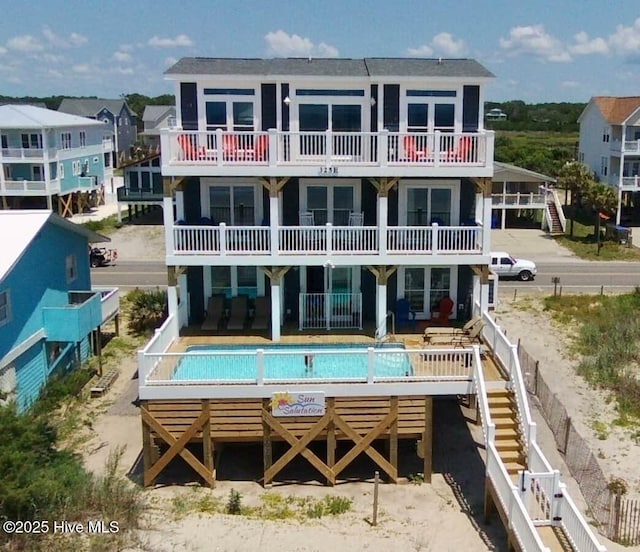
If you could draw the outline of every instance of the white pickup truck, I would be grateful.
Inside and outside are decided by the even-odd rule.
[[[536,266],[534,262],[526,259],[517,259],[505,252],[491,252],[491,270],[501,278],[516,278],[522,281],[528,281],[533,280],[537,272]]]

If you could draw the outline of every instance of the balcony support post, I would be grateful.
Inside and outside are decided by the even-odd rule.
[[[281,286],[281,278],[271,280],[271,340],[278,343],[281,339],[281,306],[280,302],[281,296],[280,292]]]
[[[172,197],[163,197],[163,220],[165,231],[165,249],[168,254],[175,254],[174,232],[173,209]]]
[[[275,178],[270,178],[269,197],[270,242],[270,251],[272,256],[275,256],[279,254],[278,232],[280,218],[279,213],[278,191]]]
[[[616,220],[616,224],[618,227],[621,223],[621,216],[622,194],[622,189],[619,185],[617,192],[617,201]]]
[[[483,221],[482,248],[482,254],[489,254],[491,246],[491,228],[492,202],[489,190],[489,194],[484,194],[483,201],[483,216],[481,220]],[[488,182],[490,187],[490,178]]]
[[[387,253],[387,238],[388,216],[388,197],[387,193],[383,194],[379,192],[377,200],[378,231],[379,239],[378,248],[380,256],[385,256]]]

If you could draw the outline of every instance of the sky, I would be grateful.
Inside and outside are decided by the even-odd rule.
[[[528,103],[549,102],[587,102],[592,95],[640,96],[640,1],[636,0],[428,0],[324,0],[320,1],[268,0],[130,0],[39,0],[12,2],[0,1],[0,95],[19,96],[86,95],[113,98],[134,92],[151,96],[174,92],[173,84],[164,78],[163,72],[182,57],[387,57],[475,58],[497,76],[486,88],[486,101],[523,100]]]

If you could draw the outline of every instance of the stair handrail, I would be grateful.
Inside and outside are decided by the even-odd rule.
[[[473,381],[476,392],[478,407],[485,443],[485,447],[490,443],[495,443],[495,423],[492,421],[489,406],[485,379],[482,367],[482,362],[480,354],[480,347],[477,345],[473,345]]]
[[[566,230],[566,218],[563,211],[562,205],[558,196],[557,190],[553,189],[551,193],[553,200],[563,232],[567,231]]]

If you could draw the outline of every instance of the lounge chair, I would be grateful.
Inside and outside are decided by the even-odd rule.
[[[205,312],[205,318],[201,326],[201,330],[217,330],[224,315],[224,295],[216,295],[210,297],[207,304],[207,308]]]
[[[405,298],[401,298],[396,301],[395,308],[395,323],[397,328],[404,326],[409,326],[410,328],[414,328],[416,324],[415,312],[411,308],[410,302]]]
[[[257,297],[255,300],[255,309],[254,316],[251,328],[256,329],[264,330],[268,329],[269,322],[271,311],[270,298],[265,296],[266,297]]]
[[[428,343],[432,345],[453,346],[469,346],[475,343],[480,343],[481,339],[481,333],[484,326],[484,322],[479,322],[471,328],[468,334],[448,335],[444,334],[440,335],[433,335],[428,338]]]
[[[239,296],[232,297],[229,318],[227,325],[227,330],[240,330],[244,329],[244,325],[248,314],[248,299],[246,295],[241,295]]]
[[[436,327],[427,327],[424,332],[425,340],[429,340],[431,336],[451,336],[451,337],[464,335],[468,335],[474,326],[482,322],[481,316],[474,317],[464,324],[462,328]]]

